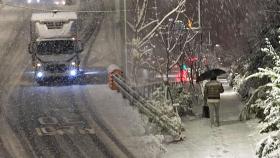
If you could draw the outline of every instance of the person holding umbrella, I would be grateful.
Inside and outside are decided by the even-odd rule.
[[[219,70],[215,69],[214,70],[210,70],[204,73],[198,77],[199,80],[203,80],[209,78],[210,78],[210,81],[205,84],[204,91],[204,98],[208,105],[210,110],[210,122],[211,128],[215,122],[215,126],[219,126],[220,125],[219,118],[220,97],[220,93],[224,93],[224,89],[221,83],[217,81],[217,76],[222,74],[226,72],[225,71],[218,69]]]

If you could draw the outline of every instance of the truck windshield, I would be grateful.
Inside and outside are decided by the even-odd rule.
[[[37,53],[41,55],[45,55],[60,54],[70,54],[74,53],[74,41],[70,40],[56,40],[54,41],[40,41],[37,46]]]

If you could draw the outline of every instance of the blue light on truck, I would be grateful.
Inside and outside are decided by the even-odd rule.
[[[43,76],[43,72],[39,72],[35,75],[39,78],[42,78]]]

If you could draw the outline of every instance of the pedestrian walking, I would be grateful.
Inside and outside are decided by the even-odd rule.
[[[209,105],[210,113],[210,122],[211,128],[213,125],[218,126],[220,125],[219,118],[220,99],[220,93],[223,93],[224,91],[224,87],[223,89],[222,83],[218,82],[216,76],[212,76],[210,79],[210,81],[205,84],[204,91],[204,98],[207,102],[208,107]]]

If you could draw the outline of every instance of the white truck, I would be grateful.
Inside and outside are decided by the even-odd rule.
[[[52,77],[66,77],[70,79],[74,78],[78,75],[79,71],[80,59],[79,54],[83,51],[83,47],[81,42],[78,38],[78,24],[77,14],[74,12],[55,12],[39,13],[33,13],[31,18],[30,29],[31,39],[29,45],[29,52],[32,57],[32,62],[34,69],[36,82],[40,83],[44,82],[44,79]]]

